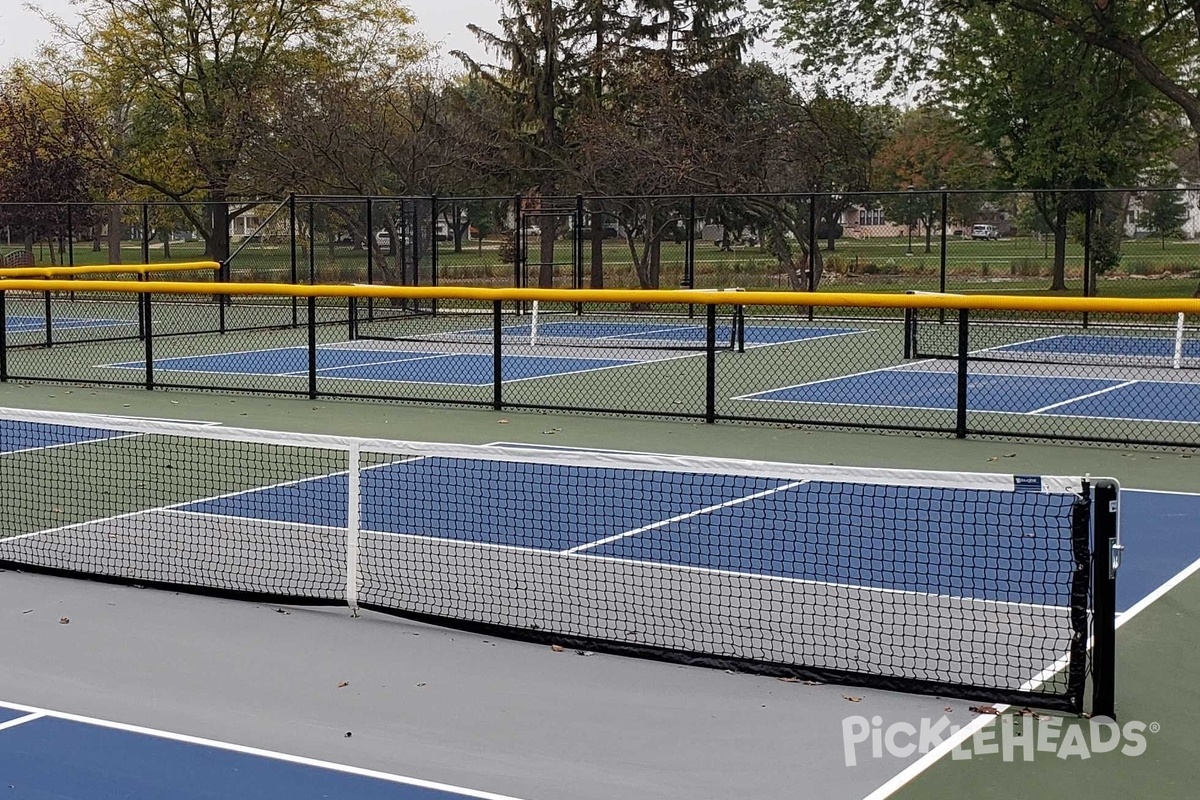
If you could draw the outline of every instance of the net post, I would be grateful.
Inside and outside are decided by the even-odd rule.
[[[498,411],[503,410],[502,392],[502,302],[496,299],[492,304],[493,328],[493,410]]]
[[[578,193],[575,198],[574,217],[574,235],[572,239],[573,251],[573,287],[577,289],[583,289],[583,235],[584,199],[582,194]],[[582,304],[576,304],[576,313],[582,313]]]
[[[360,528],[361,500],[360,480],[361,470],[361,445],[355,441],[349,445],[348,456],[347,525],[346,538],[346,580],[345,599],[353,617],[359,616],[358,596],[360,579]]]
[[[430,196],[431,208],[430,277],[431,286],[437,286],[439,282],[438,278],[439,266],[439,243],[438,234],[439,212],[439,196],[435,194]],[[436,315],[438,302],[436,298],[430,300],[430,313]]]
[[[7,349],[7,321],[6,292],[0,288],[0,382],[7,382],[8,378]]]
[[[1094,228],[1095,204],[1095,190],[1090,190],[1085,196],[1085,202],[1083,254],[1083,295],[1087,297],[1093,295],[1092,243]],[[1089,314],[1085,311],[1082,315],[1082,327],[1089,327]]]
[[[1120,565],[1123,548],[1120,542],[1119,521],[1120,507],[1119,486],[1115,480],[1098,479],[1094,481],[1092,564],[1092,715],[1115,719],[1116,574]]]
[[[705,422],[712,425],[715,421],[715,387],[716,365],[716,304],[709,303],[706,307],[706,367],[705,390]]]
[[[967,437],[967,408],[969,351],[969,314],[967,308],[960,308],[958,315],[958,343],[957,366],[956,407],[956,421],[955,432],[956,438],[963,439]]]
[[[153,348],[151,295],[148,291],[140,294],[141,301],[142,315],[144,322],[144,348],[145,370],[145,388],[152,391],[154,387],[153,358]]]
[[[1184,349],[1185,317],[1184,313],[1180,312],[1177,317],[1172,367],[1177,370],[1182,368]]]
[[[366,260],[366,283],[371,286],[374,283],[373,274],[374,261],[373,256],[374,245],[373,218],[373,202],[372,198],[368,196],[364,201],[365,207],[365,225],[366,231],[365,238]],[[373,310],[369,304],[368,311],[369,318]]]
[[[308,296],[307,301],[307,308],[308,314],[307,327],[308,339],[307,343],[308,357],[308,398],[314,401],[317,397],[317,346],[316,323],[316,296]]]
[[[514,238],[513,255],[514,269],[514,288],[523,288],[523,258],[524,222],[522,215],[522,196],[518,194],[513,198]],[[524,306],[521,300],[516,300],[516,312],[520,317],[524,312]]]
[[[348,315],[348,340],[353,341],[358,339],[358,297],[351,295],[347,297]]]

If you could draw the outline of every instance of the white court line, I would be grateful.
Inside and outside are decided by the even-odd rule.
[[[574,554],[678,522],[722,509],[735,506],[805,485],[808,480],[794,482],[767,490],[703,508],[662,520],[631,530],[616,534],[562,551],[563,554]]]
[[[31,716],[44,717],[114,730],[279,761],[388,782],[424,788],[482,800],[518,800],[518,798],[409,777],[268,750],[150,728],[19,704],[0,701],[0,707],[18,711],[28,711]]]
[[[0,723],[0,731],[10,729],[45,717],[47,714],[40,712],[33,712],[9,721]]]
[[[1001,717],[981,714],[953,735],[863,798],[863,800],[886,800],[927,770],[980,730]],[[1174,588],[1200,571],[1200,559],[1197,559],[1126,611],[1117,616],[1115,627],[1120,628]],[[1001,714],[1009,709],[1011,705],[995,705],[996,710]],[[1053,670],[1060,665],[1056,664],[1046,671]],[[1033,684],[1033,688],[1045,680]],[[1065,660],[1058,662],[1065,666]]]
[[[1134,380],[1130,380],[1125,382],[1093,392],[1089,393],[1051,404],[1026,413],[1032,415],[1041,414],[1050,410],[1095,397],[1137,384],[1140,381]]]

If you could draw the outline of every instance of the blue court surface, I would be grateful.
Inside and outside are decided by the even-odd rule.
[[[52,330],[110,327],[133,324],[137,321],[124,320],[80,318],[54,318],[52,322]],[[6,330],[10,333],[15,333],[45,331],[45,317],[23,315],[8,315],[5,319]]]
[[[1166,364],[1176,354],[1176,339],[1168,336],[1124,336],[1100,334],[1065,334],[1026,341],[990,348],[995,351],[1068,355],[1093,355],[1102,357],[1127,358],[1147,357],[1162,359]],[[1185,358],[1200,358],[1200,339],[1185,339],[1179,345],[1180,355]]]
[[[983,599],[1062,604],[1067,598],[1043,585],[1048,581],[1070,587],[1069,574],[1054,573],[1070,560],[1069,533],[1029,536],[1033,517],[1058,510],[1066,498],[1034,492],[1004,492],[1009,500],[985,519],[967,512],[981,491],[955,489],[949,511],[932,520],[919,502],[927,488],[864,486],[774,479],[658,473],[651,493],[637,471],[426,458],[368,468],[362,474],[362,525],[379,535],[421,535],[463,540],[464,531],[489,531],[480,542],[597,556],[830,581],[883,589],[938,590]],[[332,797],[365,800],[446,800],[469,797],[502,800],[499,795],[0,702],[0,796],[6,787],[12,796],[88,800],[208,800],[255,797],[264,800],[303,800]],[[1200,517],[1200,495],[1127,490],[1122,493],[1122,540],[1127,549],[1118,580],[1118,611],[1125,612],[1159,592],[1166,583],[1200,558],[1200,538],[1194,536],[1194,520]],[[348,522],[327,501],[346,500],[347,476],[335,474],[177,505],[172,512],[339,526]],[[4,437],[20,446],[87,446],[98,434],[78,428],[38,425],[25,435]],[[886,532],[854,524],[847,515],[867,503],[896,520]],[[1002,552],[1041,566],[1026,575],[1020,595],[996,592],[996,585],[1012,585],[1013,560]],[[489,526],[465,525],[465,515],[486,508]],[[916,574],[897,574],[896,563],[925,564]],[[28,424],[7,421],[6,434]],[[396,514],[397,498],[403,498],[404,514]],[[805,531],[803,546],[791,532]]]
[[[1013,414],[1048,415],[1163,422],[1200,422],[1200,383],[971,372],[967,381],[967,404],[970,411]],[[736,399],[789,403],[826,404],[902,409],[952,411],[957,407],[957,376],[954,372],[907,369],[884,369],[875,371],[765,391]]]
[[[483,387],[493,384],[493,362],[490,354],[421,351],[326,344],[317,349],[317,374],[320,378]],[[306,347],[287,347],[262,350],[155,359],[155,371],[282,377],[306,377],[309,370],[309,355]],[[578,340],[602,352],[605,347],[620,348],[622,342],[651,344],[665,340],[681,346],[703,345],[706,329],[675,325],[666,328],[648,323],[583,322],[571,320],[547,323],[538,327],[539,336]],[[502,359],[502,380],[508,382],[569,375],[650,363],[664,358],[623,358],[599,356],[543,356],[508,354]],[[849,335],[863,331],[849,328],[817,328],[746,326],[746,347],[759,347]],[[506,329],[506,335],[521,339],[531,336],[531,326],[516,326]],[[109,368],[144,370],[144,361],[104,365]],[[491,336],[491,329],[450,332],[450,336]],[[729,329],[718,335],[718,341],[728,341]]]
[[[194,738],[25,707],[0,702],[0,797],[87,800],[229,800],[240,797],[261,800],[316,800],[320,798],[354,798],[358,800],[456,800],[460,798],[504,799],[497,795]]]

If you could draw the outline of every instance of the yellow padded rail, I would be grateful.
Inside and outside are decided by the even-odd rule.
[[[1200,299],[1153,299],[927,294],[823,293],[750,291],[742,292],[715,292],[680,290],[624,290],[439,287],[413,287],[373,285],[301,285],[266,283],[210,283],[158,281],[78,281],[50,280],[40,281],[6,280],[0,286],[3,291],[42,291],[135,293],[249,296],[391,298],[490,301],[530,301],[574,303],[735,305],[758,306],[963,309],[1050,312],[1097,312],[1139,314],[1179,314],[1200,315]]]
[[[213,261],[197,261],[195,262],[175,262],[151,264],[121,265],[54,266],[48,267],[20,267],[0,268],[0,279],[44,278],[49,279],[91,275],[111,275],[134,274],[146,275],[156,273],[210,270],[215,271],[220,270],[220,264]]]

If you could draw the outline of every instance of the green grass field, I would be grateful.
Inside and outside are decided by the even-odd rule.
[[[933,240],[927,253],[924,240],[914,239],[910,256],[908,238],[839,239],[833,251],[823,250],[824,268],[820,291],[938,291],[940,284],[940,241]],[[1024,237],[998,241],[948,240],[945,259],[948,292],[1048,294],[1052,256],[1049,242]],[[1099,277],[1095,294],[1136,297],[1191,297],[1200,283],[1200,242],[1143,240],[1124,241],[1120,266]],[[774,290],[791,290],[791,280],[772,255],[758,247],[737,247],[725,251],[708,242],[696,242],[696,288],[741,287]],[[497,241],[465,242],[460,253],[445,241],[438,245],[438,283],[445,285],[511,286],[515,282],[513,265],[504,261]],[[318,244],[310,255],[307,246],[297,247],[296,280],[308,282],[310,263],[317,283],[367,282],[367,251],[346,245]],[[234,281],[289,282],[292,278],[291,245],[284,243],[265,244],[256,240],[245,245],[230,262]],[[632,254],[625,240],[607,240],[604,245],[603,283],[610,288],[636,287],[638,282]],[[667,242],[662,247],[659,285],[665,288],[678,288],[684,276],[685,248],[683,243]],[[565,240],[556,243],[553,267],[555,287],[572,285],[572,243]],[[151,246],[150,262],[198,260],[204,256],[202,243],[173,243],[170,259],[163,258],[162,244]],[[1067,254],[1067,293],[1082,294],[1082,246],[1071,241]],[[77,266],[108,262],[107,248],[95,253],[89,245],[77,244],[72,259]],[[530,240],[524,272],[527,285],[537,285],[540,264],[537,240]],[[384,282],[385,267],[397,272],[398,256],[375,256],[373,282]],[[433,282],[432,254],[423,253],[419,263],[419,284]],[[124,263],[142,263],[140,242],[129,242],[123,250]],[[589,283],[592,270],[590,243],[584,243],[584,282]],[[47,247],[34,250],[39,266],[52,263]]]

